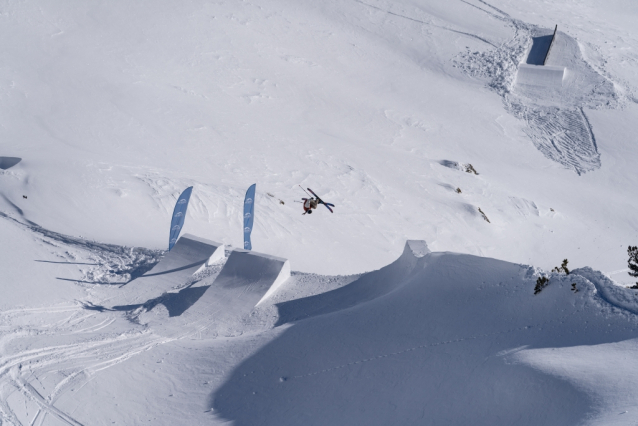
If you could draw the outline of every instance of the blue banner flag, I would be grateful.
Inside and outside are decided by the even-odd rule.
[[[181,230],[184,224],[186,212],[193,187],[192,186],[184,190],[178,199],[174,209],[171,224],[169,242],[169,252],[177,241]]]
[[[244,249],[248,250],[252,250],[251,240],[250,238],[253,226],[254,214],[255,194],[256,184],[252,184],[248,189],[245,196],[244,207]]]

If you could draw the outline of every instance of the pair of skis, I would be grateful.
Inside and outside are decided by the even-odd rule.
[[[327,203],[322,200],[316,193],[309,188],[306,189],[312,194],[319,204],[323,204],[331,213],[334,213],[331,207],[335,207],[335,205],[331,203]],[[303,191],[303,189],[299,184],[299,186]],[[304,190],[309,196],[310,194]]]

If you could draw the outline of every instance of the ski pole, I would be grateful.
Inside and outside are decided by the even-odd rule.
[[[302,187],[299,185],[298,185],[308,196],[312,198],[308,192]]]

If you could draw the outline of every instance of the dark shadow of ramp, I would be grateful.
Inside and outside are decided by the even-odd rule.
[[[544,61],[549,49],[553,35],[546,35],[532,38],[532,46],[528,55],[527,59],[525,63],[532,65],[543,65]]]
[[[85,304],[84,309],[104,311],[108,310],[113,311],[121,311],[128,312],[143,307],[148,311],[160,304],[166,307],[170,317],[175,317],[180,316],[198,300],[205,293],[209,286],[201,286],[199,287],[188,287],[183,289],[176,293],[166,293],[159,297],[149,300],[142,304],[137,304],[117,306],[110,308],[106,308],[102,306]]]
[[[198,287],[191,287],[183,289],[177,293],[169,293],[162,297],[160,302],[166,307],[169,313],[169,317],[173,317],[180,316],[195,303],[200,299],[209,287],[210,286],[202,286]]]
[[[112,302],[114,306],[136,306],[145,303],[154,296],[156,298],[171,289],[185,283],[195,272],[208,262],[212,262],[222,259],[224,255],[224,245],[188,234],[181,236],[175,245],[151,270],[122,286],[122,293]]]
[[[6,170],[14,166],[19,163],[22,159],[17,157],[0,157],[0,169]]]
[[[287,301],[276,305],[278,310],[279,316],[276,326],[282,325],[286,323],[317,316],[345,309],[373,300],[390,292],[402,285],[411,275],[417,263],[417,259],[429,253],[429,249],[424,241],[407,241],[403,253],[396,261],[379,270],[367,273],[362,276],[357,280],[343,287],[321,294],[300,299]]]

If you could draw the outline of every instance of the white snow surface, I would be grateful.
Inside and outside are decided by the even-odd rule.
[[[213,424],[258,425],[467,425],[632,425],[638,423],[638,296],[627,268],[627,245],[638,245],[638,137],[638,28],[638,5],[632,0],[593,1],[484,0],[220,1],[90,1],[29,0],[0,2],[0,392],[0,425]],[[199,241],[220,241],[202,252],[187,252],[171,270],[176,255],[166,255],[171,214],[177,197],[187,186],[194,186],[183,231]],[[547,66],[566,68],[560,88],[515,84],[518,66],[532,62],[556,23],[559,29]],[[250,184],[257,183],[253,249],[278,261],[276,268],[228,261],[234,247],[243,247],[243,197]],[[333,214],[321,206],[311,215],[303,215],[300,201],[307,186],[336,206]],[[221,243],[229,249],[220,262],[205,262]],[[292,276],[267,292],[269,283],[291,268]],[[535,296],[534,287],[539,276],[549,277],[549,285]],[[568,258],[571,274],[548,272]],[[161,282],[161,289],[143,286],[144,281]],[[167,275],[150,279],[156,266]]]

